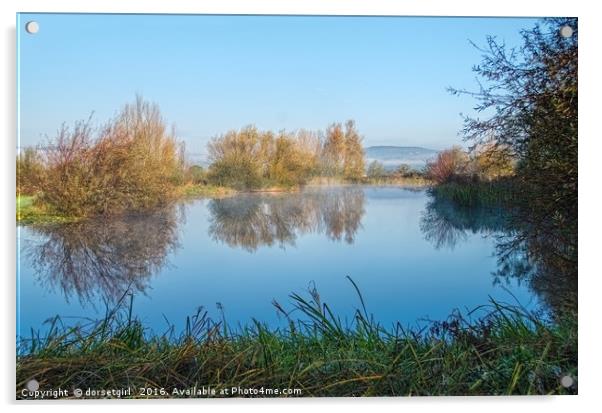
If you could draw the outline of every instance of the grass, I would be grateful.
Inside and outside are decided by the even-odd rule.
[[[288,320],[288,328],[271,329],[258,321],[236,331],[219,322],[214,322],[201,310],[187,321],[185,331],[176,336],[172,329],[162,335],[155,335],[146,330],[140,321],[132,317],[131,305],[108,312],[106,318],[93,324],[75,327],[62,327],[59,318],[53,320],[49,333],[45,338],[35,334],[20,342],[17,360],[17,398],[28,381],[34,378],[40,382],[40,389],[57,388],[134,389],[131,397],[156,397],[139,394],[138,388],[164,389],[158,397],[185,397],[173,394],[173,389],[212,387],[218,397],[232,397],[231,388],[276,389],[291,388],[300,389],[303,396],[385,396],[575,394],[578,386],[564,388],[559,381],[565,374],[577,378],[577,336],[576,317],[569,315],[550,325],[521,308],[492,301],[479,309],[481,316],[473,321],[470,315],[454,315],[421,331],[406,330],[399,325],[384,329],[368,315],[359,290],[356,286],[361,303],[353,322],[346,326],[320,298],[315,290],[305,296],[294,294],[290,296],[296,319],[278,303],[273,303]]]
[[[48,224],[72,222],[77,220],[79,218],[62,215],[52,211],[48,206],[42,205],[36,202],[35,196],[29,195],[17,195],[16,202],[16,222],[22,224]]]
[[[16,202],[16,220],[18,224],[27,225],[33,224],[38,225],[64,223],[77,221],[85,217],[69,216],[57,213],[49,206],[36,201],[36,195],[17,195]],[[176,197],[185,199],[188,198],[220,198],[232,195],[237,192],[230,188],[221,187],[210,185],[187,184],[177,187],[176,192]]]
[[[238,191],[226,187],[210,185],[192,184],[186,184],[181,186],[177,188],[178,195],[183,198],[219,198],[229,196],[234,194]]]
[[[67,216],[53,211],[51,207],[36,201],[36,195],[17,195],[17,215],[16,217],[17,223],[25,225],[36,224],[45,224],[64,223],[76,221],[85,217],[71,216]],[[208,184],[200,184],[186,183],[175,188],[176,198],[182,199],[201,198],[221,198],[234,195],[240,191],[227,187]],[[373,185],[392,185],[410,187],[424,187],[430,184],[430,181],[420,178],[395,178],[397,179],[371,180],[363,183]],[[256,189],[250,189],[243,192],[295,192],[301,188],[297,185],[286,186],[280,185],[269,185]],[[350,184],[349,182],[339,178],[325,178],[313,178],[306,186],[313,186],[336,185]]]

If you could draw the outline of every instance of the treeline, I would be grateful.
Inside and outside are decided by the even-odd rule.
[[[55,137],[44,147],[27,148],[17,157],[17,195],[36,195],[36,200],[54,212],[68,216],[83,216],[120,213],[129,210],[149,208],[164,204],[174,197],[176,187],[187,179],[183,145],[169,132],[157,106],[138,97],[134,103],[125,105],[116,117],[99,129],[92,128],[90,121],[76,123],[72,129],[63,124]]]
[[[353,121],[332,124],[323,132],[306,131],[286,132],[261,131],[251,126],[216,137],[207,145],[211,164],[207,171],[199,165],[189,165],[186,161],[184,146],[168,128],[157,105],[138,97],[135,102],[125,105],[116,116],[100,128],[92,128],[90,120],[75,123],[73,127],[63,125],[55,136],[43,146],[24,148],[17,157],[17,195],[35,195],[34,202],[48,213],[68,217],[78,217],[120,213],[156,207],[167,203],[181,195],[200,193],[213,185],[243,190],[270,187],[291,187],[304,184],[314,176],[324,176],[356,182],[364,177],[364,153],[360,136]]]
[[[233,130],[212,140],[208,145],[209,158],[211,162],[206,177],[207,182],[217,185],[231,187],[238,189],[249,189],[273,186],[292,186],[305,184],[310,178],[317,176],[337,177],[351,181],[359,181],[364,175],[365,162],[361,138],[353,121],[349,120],[345,124],[333,123],[323,132],[301,130],[296,132],[284,132],[260,131],[254,126],[248,126],[239,130]]]

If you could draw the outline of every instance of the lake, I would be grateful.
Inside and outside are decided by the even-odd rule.
[[[272,304],[274,300],[286,308],[291,308],[289,294],[293,292],[309,297],[308,290],[317,289],[321,299],[343,319],[352,319],[354,310],[361,305],[357,292],[346,276],[351,277],[361,291],[369,313],[385,327],[398,321],[404,326],[422,326],[429,320],[443,320],[455,310],[467,311],[495,299],[537,310],[541,305],[537,296],[520,278],[500,276],[506,269],[498,260],[496,245],[506,230],[502,211],[475,209],[459,209],[433,198],[426,190],[367,186],[342,186],[338,187],[309,187],[298,193],[265,193],[243,194],[221,199],[203,199],[185,202],[150,213],[48,226],[22,226],[18,228],[18,336],[29,336],[31,329],[45,331],[45,321],[58,314],[65,324],[75,324],[89,318],[99,318],[128,292],[133,294],[133,311],[153,332],[162,333],[172,324],[177,330],[184,327],[186,318],[202,306],[217,320],[224,318],[232,326],[241,326],[257,319],[273,327],[284,325],[285,321]]]

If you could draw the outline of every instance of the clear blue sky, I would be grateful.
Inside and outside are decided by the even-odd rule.
[[[460,113],[471,113],[475,102],[467,97],[453,97],[445,90],[448,86],[476,89],[477,85],[471,67],[481,61],[480,52],[469,45],[469,39],[482,45],[487,35],[495,35],[512,45],[520,44],[519,29],[533,27],[534,19],[507,18],[324,17],[306,16],[236,16],[21,14],[18,18],[19,59],[20,145],[25,146],[45,141],[44,135],[53,135],[62,123],[85,119],[94,111],[94,122],[103,123],[138,94],[159,104],[166,119],[174,125],[192,153],[203,153],[208,140],[215,135],[250,124],[270,130],[322,129],[334,121],[355,120],[366,145],[415,145],[438,149],[462,142],[458,134],[462,124]],[[39,22],[40,31],[34,35],[25,33],[24,24],[31,19]]]

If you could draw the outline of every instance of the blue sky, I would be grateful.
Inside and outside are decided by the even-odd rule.
[[[97,125],[105,122],[138,93],[159,104],[165,118],[176,126],[176,130],[191,153],[203,153],[208,140],[215,135],[250,124],[270,130],[323,129],[333,121],[355,120],[366,145],[421,146],[438,149],[463,142],[458,134],[462,126],[460,113],[473,114],[474,99],[452,96],[445,90],[449,86],[476,90],[477,84],[471,68],[481,60],[481,53],[468,43],[484,44],[487,35],[495,35],[511,46],[520,44],[519,29],[532,27],[536,20],[523,18],[470,18],[247,16],[20,14],[18,20],[20,147],[45,142],[45,135],[53,136],[61,124],[88,118],[92,111]],[[24,26],[30,19],[39,22],[40,31],[33,36],[25,32]]]

